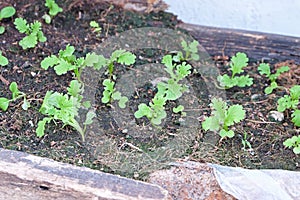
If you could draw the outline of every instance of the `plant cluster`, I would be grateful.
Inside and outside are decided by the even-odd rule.
[[[226,74],[217,76],[217,79],[222,87],[226,87],[224,88],[227,89],[231,88],[235,86],[241,87],[250,86],[253,84],[253,78],[250,78],[249,75],[245,75],[235,76],[245,71],[242,69],[247,66],[249,60],[246,54],[244,53],[238,52],[236,55],[231,58],[230,66],[231,76],[231,77]]]
[[[156,85],[158,90],[151,102],[147,105],[143,103],[139,105],[137,110],[134,115],[136,118],[140,118],[144,116],[148,118],[152,124],[157,125],[161,124],[162,119],[166,118],[167,114],[165,110],[165,106],[167,101],[173,101],[179,99],[186,90],[188,89],[186,85],[181,84],[180,82],[191,73],[191,65],[187,64],[185,61],[180,64],[175,64],[174,59],[171,55],[167,55],[163,57],[162,63],[163,63],[165,67],[165,71],[171,76],[165,81],[160,82]],[[173,108],[173,112],[177,113],[183,111],[184,107],[181,105],[177,106],[179,107]]]
[[[270,94],[274,91],[273,90],[279,87],[276,81],[279,76],[283,73],[289,71],[289,67],[287,66],[283,66],[277,69],[275,73],[273,74],[272,75],[271,70],[269,64],[263,63],[261,63],[258,68],[258,70],[261,75],[265,75],[270,81],[270,86],[266,87],[264,91],[266,94]]]
[[[1,21],[1,20],[5,18],[9,18],[13,16],[15,13],[16,12],[14,7],[10,6],[9,6],[2,8],[0,11],[0,23]],[[0,25],[0,35],[4,33],[5,31],[5,27]]]
[[[45,132],[45,127],[46,123],[51,123],[49,122],[59,120],[63,123],[63,127],[67,125],[71,126],[80,133],[83,141],[85,140],[85,136],[86,126],[92,123],[95,116],[96,116],[94,112],[90,110],[90,111],[86,113],[86,118],[84,124],[83,122],[84,127],[82,128],[80,124],[76,119],[79,114],[79,109],[84,107],[88,108],[91,106],[89,102],[82,102],[83,98],[82,94],[84,89],[82,85],[76,80],[72,80],[69,87],[67,89],[67,94],[57,93],[59,92],[47,91],[47,92],[44,98],[43,103],[39,111],[43,114],[47,116],[38,122],[38,126],[36,132],[38,137],[42,137]]]
[[[10,102],[15,101],[18,99],[23,98],[23,101],[22,106],[23,110],[27,110],[30,106],[30,103],[27,101],[26,94],[20,91],[19,92],[18,86],[16,82],[12,82],[9,87],[10,92],[11,90],[12,95],[11,99],[10,99],[3,97],[0,98],[0,108],[4,111],[6,111],[8,109]]]
[[[198,52],[198,48],[199,42],[195,40],[193,41],[189,44],[184,40],[182,40],[181,45],[183,49],[184,53],[182,51],[178,51],[176,55],[176,56],[173,57],[173,59],[175,62],[190,61],[192,60],[197,61],[200,59]]]
[[[245,118],[245,111],[241,105],[233,105],[229,107],[228,106],[226,102],[225,102],[221,99],[214,98],[213,97],[212,102],[210,105],[212,109],[212,111],[211,116],[205,119],[206,120],[202,122],[202,127],[206,132],[207,130],[214,131],[219,131],[219,135],[223,138],[227,137],[232,138],[235,134],[233,130],[229,130],[229,126],[231,126],[239,122]]]
[[[34,48],[37,44],[39,42],[45,42],[47,39],[44,35],[41,29],[41,23],[37,21],[32,22],[34,23],[28,24],[26,20],[22,18],[16,18],[14,22],[15,25],[17,30],[21,33],[25,33],[26,35],[19,43],[19,44],[23,49]]]
[[[49,9],[49,13],[48,14],[44,14],[42,18],[44,19],[47,24],[50,24],[54,16],[56,16],[58,13],[63,11],[64,10],[60,7],[58,5],[55,1],[56,0],[46,0],[45,2],[45,6]]]

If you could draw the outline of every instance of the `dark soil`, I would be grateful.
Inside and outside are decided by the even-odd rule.
[[[69,43],[75,47],[77,56],[82,56],[97,49],[97,44],[105,41],[108,37],[131,29],[143,27],[158,27],[176,29],[176,24],[180,22],[173,15],[163,12],[144,14],[126,11],[121,8],[102,3],[93,3],[93,1],[56,1],[65,11],[54,18],[50,25],[43,23],[43,32],[47,38],[47,42],[38,44],[36,48],[23,51],[18,42],[24,35],[19,33],[14,27],[13,20],[17,17],[24,17],[29,22],[36,20],[42,21],[43,14],[47,11],[42,1],[27,0],[23,1],[9,0],[4,3],[0,3],[0,8],[12,5],[18,10],[12,19],[5,19],[0,23],[6,27],[6,32],[0,36],[0,49],[9,60],[9,65],[0,69],[0,75],[4,78],[0,84],[0,97],[10,97],[7,83],[14,81],[18,83],[19,89],[27,94],[32,106],[28,111],[21,110],[20,101],[13,102],[7,112],[0,111],[0,147],[26,152],[60,161],[116,173],[121,173],[106,164],[111,162],[98,157],[88,148],[89,144],[83,143],[79,134],[70,127],[62,127],[60,122],[49,124],[44,137],[37,139],[35,131],[38,121],[43,117],[38,111],[45,93],[49,90],[65,93],[68,85],[72,78],[72,74],[57,76],[51,68],[47,72],[40,67],[41,60],[50,54],[55,54]],[[273,122],[269,117],[269,112],[276,109],[276,101],[287,91],[277,90],[272,95],[265,95],[263,91],[268,83],[267,79],[259,75],[257,71],[257,61],[249,64],[245,72],[255,79],[253,87],[235,88],[226,91],[228,105],[237,104],[243,105],[247,113],[246,119],[234,127],[236,134],[234,138],[220,141],[216,133],[207,133],[199,129],[192,142],[188,141],[186,151],[182,158],[205,162],[211,162],[224,165],[258,169],[269,168],[276,168],[292,170],[298,170],[299,157],[289,149],[284,148],[282,142],[287,138],[295,135],[299,132],[291,122],[289,115],[285,112],[285,120],[281,122]],[[121,145],[125,143],[146,151],[150,151],[165,144],[168,140],[172,139],[181,125],[181,114],[171,114],[172,103],[167,107],[168,116],[159,132],[142,137],[138,137],[124,130],[125,128],[113,123],[113,117],[108,112],[115,108],[104,105],[99,101],[96,106],[99,122],[109,137],[117,141],[118,148],[125,151],[131,147]],[[205,88],[205,82],[200,74],[194,73],[188,77],[188,81],[192,86],[194,92],[191,96],[198,98],[198,108],[191,112],[197,112],[199,116],[198,123],[199,128],[204,117],[210,115],[208,92]],[[137,107],[138,103],[147,102],[155,95],[156,90],[151,83],[145,81],[144,85],[135,89],[135,93],[129,98],[130,118],[140,125],[151,126],[146,119],[135,120],[133,114]],[[300,84],[299,77],[300,73],[299,67],[290,60],[285,63],[278,63],[274,66],[287,65],[291,67],[291,71],[278,78],[278,84],[288,88],[295,84]],[[137,55],[137,64],[160,62],[163,55],[168,52],[152,49],[132,52]],[[99,36],[92,32],[89,23],[92,19],[97,21],[103,29]],[[228,60],[215,60],[216,65],[222,74],[228,72]],[[252,149],[243,150],[241,139],[246,132]],[[116,72],[117,76],[136,70],[134,65],[126,68],[119,67]],[[99,95],[101,95],[101,88],[99,88]],[[258,97],[253,99],[253,94]],[[124,174],[130,176],[133,174]]]

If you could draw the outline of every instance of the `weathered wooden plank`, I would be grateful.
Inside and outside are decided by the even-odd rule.
[[[5,150],[0,148],[0,195],[1,199],[23,199],[27,200],[40,199],[53,199],[68,200],[79,199],[122,200],[150,200],[167,199],[167,191],[155,185],[122,177],[93,170],[83,167],[79,167],[54,161],[50,159],[38,157],[21,152]]]
[[[247,53],[250,58],[255,60],[259,60],[263,59],[273,61],[275,62],[280,61],[291,60],[295,60],[296,63],[300,64],[300,38],[273,34],[255,32],[253,31],[246,31],[233,29],[219,28],[210,27],[180,23],[178,27],[189,31],[194,38],[198,40],[203,47],[207,50],[210,55],[228,55],[232,56],[239,51]]]

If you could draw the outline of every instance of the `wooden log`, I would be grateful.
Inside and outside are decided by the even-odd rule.
[[[29,200],[39,199],[48,200],[52,199],[69,200],[78,199],[83,200],[88,199],[111,200],[150,200],[167,199],[167,191],[155,185],[122,177],[93,170],[83,167],[79,167],[54,161],[50,159],[38,157],[21,152],[6,150],[0,148],[0,199],[18,199]]]
[[[186,30],[191,33],[192,36],[199,41],[200,44],[207,50],[209,54],[213,56],[218,55],[227,55],[231,56],[238,52],[246,52],[249,58],[255,60],[267,60],[272,62],[276,62],[290,60],[294,60],[298,65],[300,62],[300,38],[280,35],[241,30],[221,28],[210,27],[180,23],[178,27]]]

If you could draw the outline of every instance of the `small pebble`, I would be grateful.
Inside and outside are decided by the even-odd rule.
[[[36,73],[34,72],[30,72],[32,77],[35,77],[36,75]]]
[[[284,114],[280,112],[276,111],[270,111],[269,113],[269,117],[270,117],[276,121],[280,122],[283,121],[284,117]]]
[[[122,130],[123,135],[124,134],[127,134],[128,133],[128,129],[126,129]]]
[[[260,94],[253,94],[251,97],[251,99],[252,101],[257,100],[260,96]]]

